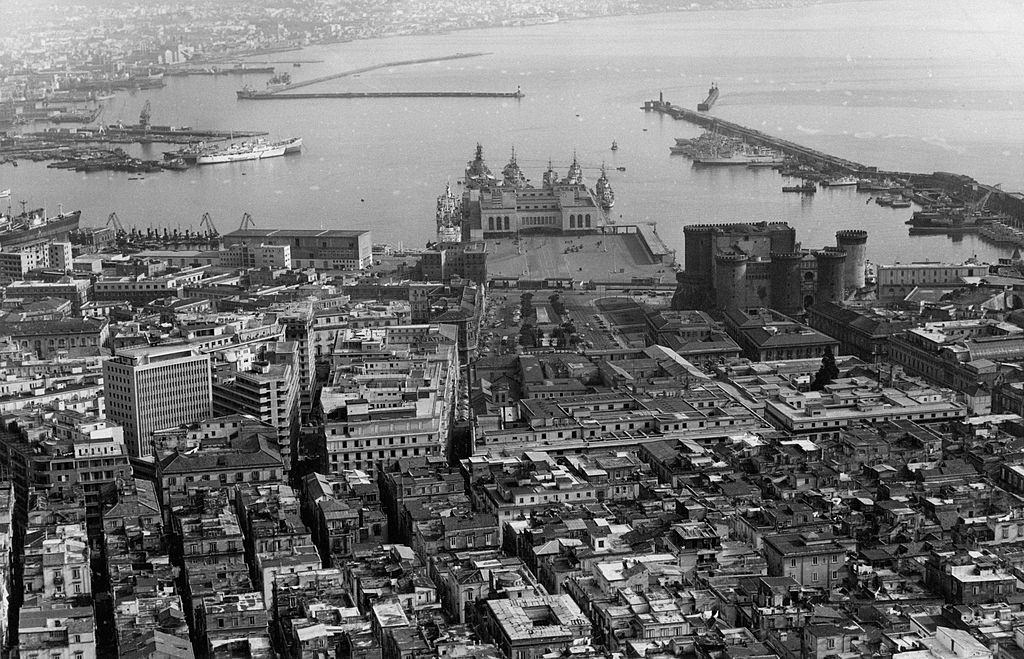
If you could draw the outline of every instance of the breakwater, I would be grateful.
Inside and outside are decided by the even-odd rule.
[[[514,92],[476,92],[442,91],[398,92],[328,92],[316,93],[312,92],[302,93],[254,93],[245,95],[239,94],[238,98],[244,100],[274,100],[323,99],[327,98],[338,99],[398,98],[522,98],[526,95],[518,89]]]
[[[661,99],[645,101],[643,110],[659,112],[678,120],[684,120],[720,134],[739,138],[750,144],[759,145],[771,148],[820,168],[831,169],[849,173],[873,172],[874,168],[829,154],[728,121],[669,103]]]
[[[394,61],[352,69],[289,84],[267,92],[259,92],[259,94],[277,94],[329,81],[382,69],[400,67],[478,57],[488,53],[474,52],[472,53],[457,53],[453,55],[436,57],[431,57]],[[252,97],[251,95],[245,96],[239,91],[239,98]]]

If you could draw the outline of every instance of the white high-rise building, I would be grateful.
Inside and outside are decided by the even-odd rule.
[[[104,391],[107,418],[123,426],[125,443],[132,457],[146,458],[153,455],[151,440],[153,431],[191,423],[207,418],[212,415],[212,385],[210,357],[189,344],[126,349],[119,351],[115,357],[104,362]]]

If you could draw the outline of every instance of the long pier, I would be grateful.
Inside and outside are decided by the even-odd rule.
[[[284,94],[276,93],[254,93],[245,95],[239,94],[238,98],[244,100],[278,100],[301,99],[355,99],[378,98],[514,98],[519,99],[526,95],[518,89],[514,92],[475,92],[441,91],[399,92],[337,92]]]
[[[475,52],[473,53],[458,53],[454,55],[388,62],[344,71],[303,81],[292,83],[278,90],[263,93],[272,95],[301,88],[320,83],[381,69],[412,65],[477,57],[488,54],[483,52]]]
[[[989,208],[1013,217],[1015,228],[1024,229],[1024,194],[1004,191],[998,187],[980,183],[965,175],[945,172],[936,172],[929,174],[910,172],[886,171],[829,154],[731,122],[696,112],[667,102],[662,98],[644,102],[642,110],[659,112],[678,120],[683,120],[723,134],[739,138],[749,143],[762,145],[779,151],[822,169],[828,168],[848,173],[875,178],[880,177],[901,178],[914,181],[915,187],[934,187],[951,196],[966,199],[977,199],[982,195],[990,192]]]
[[[668,115],[674,119],[686,121],[721,134],[739,138],[749,143],[773,148],[787,155],[801,159],[820,167],[827,167],[848,172],[870,172],[876,169],[859,163],[834,156],[757,130],[668,103],[662,99],[645,101],[643,107],[644,111],[655,111]]]

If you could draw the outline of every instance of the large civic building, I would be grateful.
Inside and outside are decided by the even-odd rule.
[[[474,160],[468,163],[465,176],[466,189],[462,197],[462,220],[467,225],[461,234],[464,240],[476,240],[527,233],[582,233],[593,232],[608,223],[605,210],[613,203],[614,196],[603,171],[594,190],[587,188],[580,163],[574,158],[565,177],[560,177],[550,164],[544,173],[541,187],[531,185],[519,166],[514,151],[509,162],[503,169],[501,180],[493,176],[483,159],[482,149],[478,144]],[[444,231],[439,216],[439,235]]]
[[[685,243],[685,271],[679,275],[679,294],[686,309],[714,309],[770,307],[788,315],[800,314],[816,302],[842,302],[847,291],[863,288],[865,284],[866,246],[867,232],[859,230],[841,230],[836,233],[837,244],[816,250],[802,249],[796,238],[795,230],[786,223],[772,222],[694,225],[684,227]]]
[[[245,245],[252,249],[264,246],[289,246],[292,266],[296,268],[341,269],[362,269],[372,265],[372,240],[370,230],[262,229],[239,229],[223,236],[222,243],[227,248],[237,245]]]
[[[120,350],[116,356],[104,362],[104,392],[107,418],[124,427],[124,440],[131,456],[137,458],[147,458],[153,455],[151,438],[154,431],[178,426],[208,418],[212,412],[212,386],[210,357],[191,345],[173,345]]]

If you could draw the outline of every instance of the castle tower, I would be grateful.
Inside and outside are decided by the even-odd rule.
[[[837,246],[847,253],[845,268],[845,284],[847,288],[860,289],[865,286],[866,251],[867,232],[863,230],[841,230],[836,233]]]
[[[785,223],[777,222],[772,222],[767,224],[770,240],[770,251],[781,253],[790,252],[794,252],[798,250],[796,239],[796,230]]]
[[[799,252],[772,252],[769,270],[770,286],[770,302],[772,308],[786,315],[799,314],[803,308],[801,292],[801,279],[800,266],[804,255]]]
[[[686,272],[691,275],[704,278],[709,289],[714,281],[714,235],[722,229],[709,225],[690,225],[683,227],[684,237],[684,267]]]
[[[719,309],[724,309],[735,306],[742,306],[746,298],[746,283],[747,255],[740,253],[717,253],[715,257],[714,289],[716,296],[715,306]]]
[[[825,301],[837,303],[841,303],[844,298],[845,282],[845,267],[847,259],[846,252],[838,248],[827,247],[815,253],[817,268],[817,278],[816,301]]]

